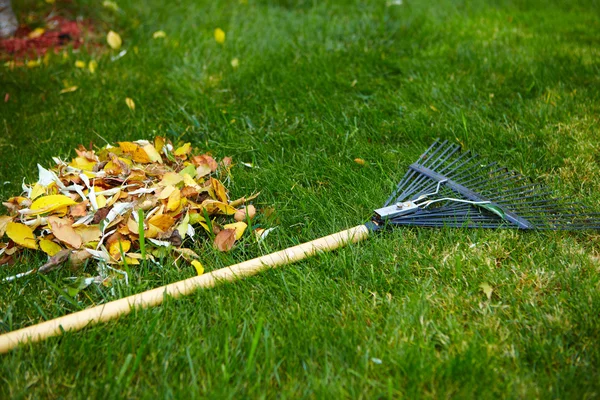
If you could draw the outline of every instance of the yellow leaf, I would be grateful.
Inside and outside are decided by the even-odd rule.
[[[183,181],[183,177],[179,174],[174,172],[168,172],[164,174],[162,179],[159,183],[160,186],[174,186],[178,184]]]
[[[35,29],[28,34],[28,38],[33,39],[41,37],[45,32],[45,29],[40,27],[39,27]]]
[[[185,185],[188,186],[193,187],[197,187],[199,186],[197,182],[194,180],[192,176],[186,173],[184,174],[183,175],[183,180]]]
[[[248,225],[244,222],[237,222],[235,223],[226,224],[222,227],[224,227],[224,229],[234,229],[235,231],[235,236],[236,240],[240,239],[242,236]]]
[[[365,160],[364,160],[360,158],[356,158],[355,157],[354,162],[360,165],[365,165]]]
[[[127,240],[115,240],[109,244],[109,246],[108,250],[111,256],[116,259],[120,259],[121,252],[121,248],[123,253],[127,253],[131,247],[131,242]]]
[[[94,74],[98,66],[98,65],[97,61],[93,60],[91,60],[88,64],[88,69],[90,73]]]
[[[60,245],[48,239],[42,239],[39,241],[39,245],[42,251],[43,251],[48,255],[52,257],[53,256],[63,249]]]
[[[191,264],[194,266],[198,275],[199,276],[203,274],[204,272],[204,268],[202,264],[198,261],[196,260],[192,260]]]
[[[171,194],[168,199],[167,207],[166,207],[168,211],[175,211],[179,207],[181,200],[181,193],[179,189],[175,189]]]
[[[109,0],[105,0],[102,4],[105,8],[109,9],[115,12],[119,11],[119,8],[117,4],[113,1]]]
[[[67,196],[63,195],[50,195],[37,198],[31,205],[30,209],[35,212],[30,214],[31,215],[46,213],[65,207],[77,204],[74,200]]]
[[[93,171],[94,166],[96,165],[96,161],[92,161],[83,157],[75,157],[69,165],[76,168],[87,171]]]
[[[75,67],[78,68],[82,69],[86,68],[86,64],[85,61],[84,61],[79,60],[75,61]]]
[[[166,33],[164,31],[160,30],[153,33],[153,39],[164,38],[166,37]]]
[[[112,49],[117,50],[121,47],[122,43],[122,40],[119,34],[111,30],[111,31],[108,32],[106,39],[108,44]]]
[[[161,152],[166,142],[165,138],[161,136],[156,136],[154,139],[154,146],[157,152]]]
[[[161,156],[154,146],[151,144],[149,144],[145,146],[144,145],[143,149],[146,153],[147,154],[149,159],[153,162],[157,162],[162,164],[163,161]]]
[[[214,178],[210,179],[212,187],[215,193],[216,199],[224,203],[227,203],[228,201],[226,188],[224,186],[220,181]]]
[[[33,200],[42,195],[45,194],[45,187],[38,183],[36,183],[32,190],[30,194],[30,198]]]
[[[489,300],[491,300],[493,289],[488,283],[483,283],[479,285],[479,286]]]
[[[127,97],[125,100],[125,102],[128,107],[131,111],[135,111],[135,103],[132,98]]]
[[[107,202],[107,200],[105,196],[101,194],[96,196],[96,200],[98,208],[102,208],[106,206]]]
[[[166,231],[172,227],[175,221],[175,220],[172,216],[164,214],[160,214],[162,215],[157,215],[150,218],[148,222],[151,225],[157,228],[161,231]]]
[[[224,31],[222,29],[218,28],[214,30],[214,37],[217,43],[222,44],[225,42],[226,35]]]
[[[223,202],[218,201],[209,199],[202,201],[201,207],[206,209],[209,214],[219,214],[232,215],[236,213],[237,211],[235,208]]]
[[[239,59],[237,58],[233,58],[231,61],[231,65],[234,69],[239,67]]]
[[[181,156],[189,154],[191,151],[191,143],[185,143],[185,144],[175,150],[174,153],[175,156]]]
[[[162,190],[158,196],[158,199],[163,200],[169,198],[171,195],[176,189],[174,186],[170,185],[168,185]]]
[[[76,91],[79,88],[76,86],[70,86],[60,91],[60,94],[68,93]]]
[[[17,244],[24,247],[33,249],[37,249],[37,245],[36,243],[34,234],[30,227],[21,223],[9,222],[6,227],[6,235]]]
[[[41,60],[37,59],[39,60],[28,60],[26,64],[27,68],[33,68],[37,67],[41,65]]]

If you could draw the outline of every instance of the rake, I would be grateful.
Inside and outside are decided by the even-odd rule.
[[[23,343],[40,341],[52,336],[58,336],[64,332],[78,330],[90,325],[118,318],[136,308],[145,308],[161,304],[167,296],[176,298],[187,295],[199,288],[210,288],[221,282],[231,281],[256,274],[264,270],[304,259],[317,253],[336,249],[349,243],[354,243],[365,239],[373,232],[393,226],[459,227],[466,228],[511,228],[531,230],[571,230],[600,229],[600,213],[594,213],[584,206],[568,199],[557,198],[545,187],[496,163],[484,164],[477,155],[469,151],[462,152],[460,146],[437,140],[410,166],[404,177],[382,208],[376,209],[373,218],[365,224],[264,256],[160,287],[5,334],[0,336],[0,353],[4,353]]]

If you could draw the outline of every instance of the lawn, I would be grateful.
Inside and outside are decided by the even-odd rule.
[[[10,95],[0,108],[0,197],[4,200],[21,192],[21,183],[37,181],[37,163],[50,167],[53,156],[72,157],[75,146],[164,136],[234,160],[232,198],[260,190],[257,208],[274,207],[276,216],[262,222],[275,229],[261,245],[249,241],[225,254],[204,243],[196,247],[209,271],[363,223],[381,206],[408,166],[439,136],[547,183],[562,195],[572,197],[600,210],[600,8],[597,1],[346,1],[126,1],[119,1],[117,13],[88,0],[67,5],[70,11],[95,21],[99,42],[110,29],[120,33],[126,54],[115,60],[117,51],[94,48],[51,58],[46,66],[13,69],[0,65],[0,96]],[[600,236],[593,232],[523,232],[508,230],[401,228],[376,234],[368,241],[238,282],[203,291],[111,322],[21,348],[0,357],[0,398],[248,398],[418,398],[594,398],[600,396]],[[69,270],[0,283],[0,334],[99,303],[195,275],[194,267],[168,264],[163,268],[137,270],[129,286],[119,284],[112,290],[90,287],[69,303],[52,286],[64,286]],[[0,267],[0,279],[43,263],[45,257],[30,255],[11,267]],[[52,8],[44,2],[15,3],[18,15]],[[76,59],[98,62],[96,73],[74,67]],[[223,45],[214,40],[216,27],[227,33]],[[135,112],[126,107],[127,96],[135,101]],[[165,38],[153,39],[153,32],[164,30]],[[62,89],[76,85],[78,90],[61,94]],[[493,288],[490,299],[480,285]]]

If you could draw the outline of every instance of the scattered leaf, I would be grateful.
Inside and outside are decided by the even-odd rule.
[[[60,94],[63,94],[73,92],[77,90],[78,88],[78,86],[70,86],[65,88],[60,91]]]
[[[231,66],[235,69],[239,67],[239,59],[237,58],[233,58],[231,61]]]
[[[84,61],[79,60],[75,61],[75,67],[81,69],[85,69],[86,67],[86,62]]]
[[[220,44],[223,44],[225,41],[226,35],[224,31],[220,28],[216,28],[214,32],[214,37],[216,42]]]
[[[489,300],[491,300],[493,289],[488,283],[483,283],[478,286],[482,289],[482,290],[488,299]]]
[[[356,158],[355,157],[354,162],[360,165],[365,165],[365,160],[364,160],[360,158]]]
[[[93,60],[91,60],[88,64],[88,68],[89,72],[93,74],[96,72],[98,65],[97,61]]]
[[[125,102],[127,106],[131,111],[135,111],[135,104],[134,100],[128,97],[125,100]]]
[[[195,268],[198,276],[202,275],[204,272],[204,268],[202,264],[198,261],[197,260],[193,260],[191,263]]]
[[[119,34],[111,30],[112,31],[109,31],[107,35],[106,40],[108,44],[112,49],[117,50],[121,48],[122,44],[122,40]]]
[[[38,27],[32,31],[27,35],[29,39],[35,39],[40,37],[45,33],[45,29],[40,27]]]
[[[152,38],[153,36],[153,39],[165,38],[166,37],[166,33],[164,31],[160,30],[155,32],[154,31]]]

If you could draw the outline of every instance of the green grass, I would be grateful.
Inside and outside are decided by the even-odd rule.
[[[540,177],[559,192],[598,207],[600,180],[600,15],[597,1],[404,1],[403,5],[386,6],[384,1],[328,2],[292,1],[188,2],[118,2],[123,12],[115,14],[91,4],[69,5],[75,12],[97,20],[98,31],[118,30],[128,54],[112,63],[108,54],[82,52],[35,69],[0,69],[0,96],[10,92],[10,102],[0,104],[0,183],[1,199],[19,192],[22,179],[36,180],[36,163],[49,166],[52,156],[69,157],[76,144],[152,137],[155,133],[193,142],[200,149],[260,166],[256,169],[234,166],[233,197],[261,190],[258,207],[274,206],[277,218],[262,223],[278,227],[260,248],[249,241],[229,254],[220,254],[202,245],[202,263],[211,270],[366,222],[410,164],[437,136],[456,142],[529,175]],[[213,397],[354,398],[444,397],[593,398],[600,396],[600,282],[599,235],[592,233],[527,233],[511,231],[402,228],[375,236],[366,242],[240,282],[211,289],[115,321],[16,350],[0,357],[0,398],[52,397],[163,398]],[[39,275],[0,285],[0,332],[17,329],[91,305],[194,275],[193,267],[166,263],[165,269],[149,268],[137,272],[129,287],[117,286],[115,291],[90,287],[70,303]],[[0,278],[45,262],[30,255],[13,267],[0,267]],[[75,59],[98,59],[96,75],[73,68]],[[62,270],[47,277],[60,288],[71,272]],[[219,26],[228,34],[224,45],[215,44],[212,31]],[[482,291],[482,282],[494,287],[490,301]],[[78,85],[78,91],[59,95],[64,85]],[[135,113],[125,107],[126,96],[135,99]],[[151,39],[157,29],[168,33],[164,40]],[[355,157],[366,159],[366,167],[354,163]],[[231,68],[231,59],[239,58],[239,69]]]

